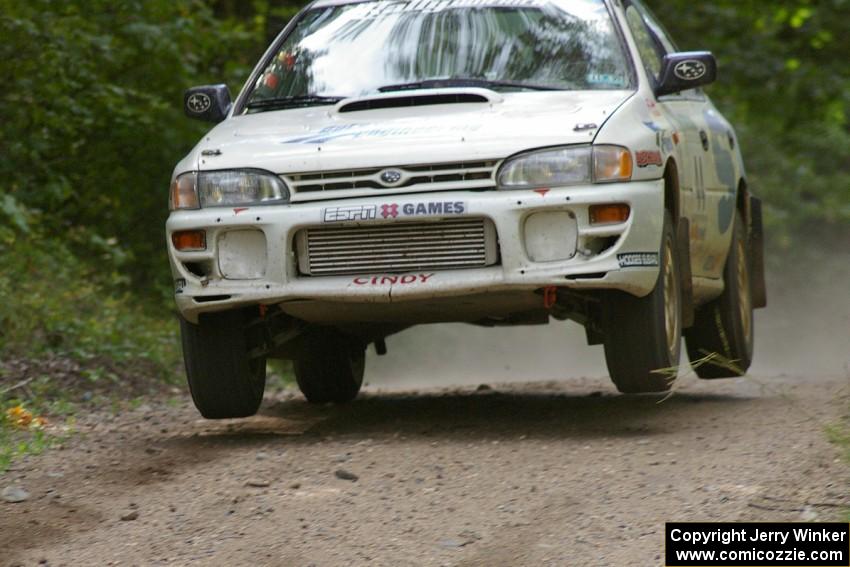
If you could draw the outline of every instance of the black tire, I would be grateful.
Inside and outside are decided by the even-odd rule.
[[[308,402],[317,404],[349,402],[356,398],[361,388],[365,370],[365,346],[337,332],[329,330],[313,331],[304,338],[304,345],[294,363],[294,372],[298,386]]]
[[[620,392],[630,394],[667,392],[671,389],[677,375],[681,351],[682,313],[682,293],[675,231],[670,214],[665,211],[663,234],[659,258],[659,276],[653,291],[645,297],[639,298],[619,292],[609,298],[607,307],[606,328],[604,344],[606,361],[612,381]]]
[[[203,417],[210,419],[240,418],[255,415],[263,399],[266,376],[266,357],[252,357],[249,352],[259,344],[259,338],[252,337],[248,326],[252,314],[244,309],[219,313],[201,314],[198,326],[181,319],[180,324],[184,359],[190,392],[195,405]]]
[[[703,379],[718,379],[739,377],[745,375],[751,364],[754,350],[754,329],[751,270],[746,224],[738,211],[735,217],[732,241],[724,272],[724,290],[721,296],[697,310],[694,326],[686,332],[686,341],[689,358],[696,374]]]

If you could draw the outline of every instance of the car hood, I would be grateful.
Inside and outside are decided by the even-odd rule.
[[[620,105],[632,95],[633,91],[564,91],[499,94],[486,89],[434,89],[373,97],[369,101],[440,94],[481,96],[485,101],[374,109],[345,112],[350,100],[335,105],[265,112],[232,117],[214,128],[181,164],[186,169],[260,168],[277,173],[286,173],[453,162],[483,159],[501,159],[529,149],[565,144],[591,143],[603,124]]]

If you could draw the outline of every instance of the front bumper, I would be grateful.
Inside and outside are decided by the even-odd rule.
[[[218,208],[173,212],[166,223],[169,256],[176,287],[175,299],[182,315],[194,323],[199,314],[253,304],[283,304],[307,301],[328,304],[395,304],[518,292],[532,292],[549,286],[577,289],[617,289],[641,297],[653,291],[658,275],[657,259],[663,224],[663,180],[553,189],[547,192],[522,191],[450,192],[403,195],[376,194],[373,199],[351,199],[244,208]],[[409,277],[385,278],[380,274],[311,277],[300,274],[294,236],[302,229],[324,225],[325,209],[353,205],[414,205],[424,200],[465,203],[463,216],[490,219],[498,236],[499,264],[483,268],[411,273]],[[528,220],[537,213],[567,213],[575,224],[575,247],[565,258],[549,261],[533,261],[530,252]],[[225,252],[222,243],[235,232],[256,231],[257,238],[244,239],[247,249],[234,252],[256,272],[251,279],[236,279],[222,268],[222,255],[235,256],[231,243]],[[621,224],[591,225],[588,211],[593,204],[627,203],[631,209],[629,220]],[[207,249],[201,252],[179,252],[173,246],[171,234],[177,231],[205,229]],[[336,224],[340,226],[388,222],[380,219]],[[416,217],[416,221],[439,220],[440,215]]]

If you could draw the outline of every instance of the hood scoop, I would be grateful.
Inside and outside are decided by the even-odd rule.
[[[446,88],[398,92],[348,99],[340,102],[336,109],[338,113],[349,113],[370,110],[453,104],[498,102],[502,99],[497,93],[484,89],[455,89]]]

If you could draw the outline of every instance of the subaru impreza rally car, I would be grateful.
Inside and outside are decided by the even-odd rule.
[[[299,387],[310,403],[345,402],[354,398],[362,385],[366,347],[386,354],[385,337],[422,323],[461,322],[486,326],[547,324],[552,318],[583,324],[590,344],[603,344],[612,381],[622,393],[666,392],[676,375],[683,335],[692,364],[701,379],[741,376],[753,357],[753,309],[766,305],[760,201],[750,192],[735,131],[700,88],[716,80],[716,61],[710,52],[679,52],[661,25],[639,0],[316,0],[296,16],[271,45],[234,101],[223,84],[191,88],[184,97],[186,115],[217,124],[174,170],[167,233],[189,385],[196,406],[207,419],[255,414],[263,397],[267,358],[291,358]]]

